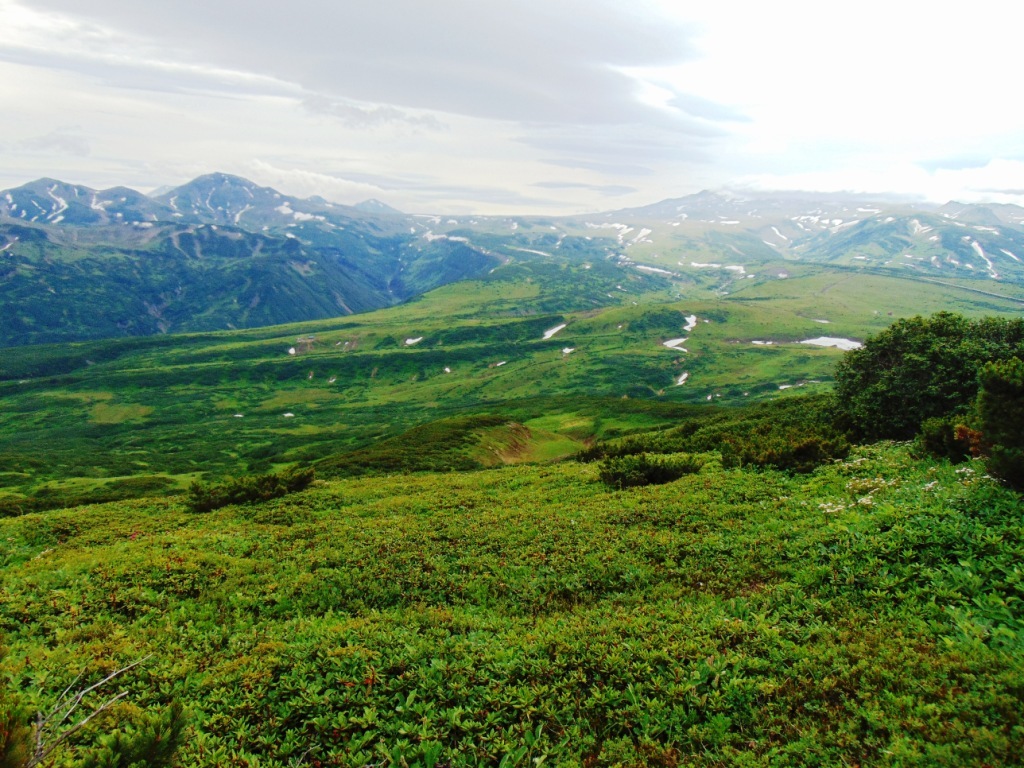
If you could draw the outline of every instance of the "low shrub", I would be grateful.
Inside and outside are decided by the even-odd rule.
[[[1008,360],[990,363],[983,367],[979,376],[979,393],[976,404],[977,425],[988,449],[988,472],[1018,489],[1024,489],[1024,360],[1014,357]]]
[[[209,484],[196,481],[190,486],[185,504],[192,512],[206,512],[233,504],[248,504],[257,503],[282,496],[308,487],[316,477],[313,468],[289,470],[276,474],[253,475],[230,479],[220,484]]]
[[[971,456],[971,446],[963,424],[963,417],[949,416],[928,418],[922,423],[921,430],[917,438],[917,444],[921,450],[930,455],[941,458],[946,458],[954,462],[962,462]]]
[[[828,436],[796,428],[781,428],[768,427],[739,435],[725,435],[720,446],[724,465],[730,467],[755,466],[806,473],[825,462],[843,458],[848,455],[850,447],[844,438],[837,436]]]
[[[644,453],[640,454],[606,458],[600,465],[599,476],[602,482],[612,487],[621,488],[668,483],[685,475],[699,472],[706,462],[703,458],[689,454],[654,455]]]
[[[597,443],[577,455],[577,460],[587,462],[647,454],[720,451],[724,465],[736,467],[747,466],[769,467],[798,472],[809,472],[821,463],[843,458],[849,453],[850,447],[846,439],[836,431],[827,412],[828,399],[816,396],[804,396],[717,413],[705,419],[688,421],[673,429],[630,436],[621,440]]]

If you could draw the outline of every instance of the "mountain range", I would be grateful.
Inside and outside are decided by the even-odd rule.
[[[684,291],[691,283],[726,294],[741,285],[786,278],[795,263],[961,284],[1000,295],[1019,296],[1024,277],[1024,209],[1008,205],[935,205],[901,199],[848,194],[703,192],[638,208],[568,217],[456,217],[406,214],[373,199],[350,207],[315,197],[299,199],[235,176],[216,172],[150,196],[122,186],[100,191],[47,178],[0,192],[0,346],[174,332],[244,328],[352,314],[397,304],[444,284],[470,279],[497,280],[523,262],[587,265],[594,283],[579,288],[588,301],[621,302],[627,297],[602,289],[612,271],[642,277],[653,287]]]

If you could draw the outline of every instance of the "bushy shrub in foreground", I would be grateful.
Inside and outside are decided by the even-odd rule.
[[[705,458],[689,454],[659,455],[641,454],[607,458],[600,465],[599,476],[603,483],[613,487],[621,488],[668,483],[685,475],[699,472],[706,462]]]
[[[1024,320],[998,318],[968,319],[958,314],[942,312],[927,318],[917,317],[902,319],[866,341],[863,347],[847,353],[836,368],[834,410],[838,425],[857,440],[912,439],[927,419],[966,414],[979,392],[979,372],[988,363],[1024,355]]]
[[[217,484],[208,484],[197,481],[190,486],[186,501],[187,508],[195,512],[206,512],[232,504],[243,504],[256,503],[279,497],[308,487],[316,477],[313,468],[289,470],[278,474],[253,475],[230,479],[225,482]]]
[[[1016,489],[1024,489],[1024,361],[1016,357],[1007,360],[988,363],[980,371],[978,377],[978,394],[972,408],[967,412],[928,419],[922,424],[917,443],[926,453],[958,462],[971,457],[985,459],[990,474],[1001,479]]]
[[[979,376],[979,392],[976,407],[978,429],[986,445],[989,472],[1018,489],[1024,489],[1024,361],[1016,357],[1006,361],[990,363],[983,368]]]
[[[917,444],[926,453],[935,457],[946,458],[955,463],[963,461],[971,456],[971,446],[970,433],[963,423],[963,417],[949,415],[926,419],[921,426],[921,430],[917,438]]]

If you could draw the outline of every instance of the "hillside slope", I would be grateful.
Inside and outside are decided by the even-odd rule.
[[[103,668],[147,658],[122,684],[134,706],[150,711],[173,700],[189,706],[195,729],[180,758],[187,765],[288,766],[310,754],[322,764],[579,765],[1017,765],[1024,749],[1021,556],[1020,499],[973,468],[913,459],[903,446],[882,445],[804,476],[722,469],[714,464],[671,484],[628,491],[608,491],[592,466],[575,464],[330,482],[280,500],[196,516],[172,499],[139,500],[0,521],[1,618],[14,686],[35,707],[44,708],[82,670],[90,682]],[[89,729],[76,741],[84,750],[97,736]]]
[[[0,346],[261,326],[353,314],[396,304],[449,282],[480,276],[501,264],[502,259],[449,238],[417,239],[401,224],[388,222],[389,214],[288,197],[235,177],[212,173],[155,199],[121,188],[99,191],[46,179],[2,193],[0,223]]]

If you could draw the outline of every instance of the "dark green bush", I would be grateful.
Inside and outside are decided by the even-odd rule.
[[[232,504],[246,504],[257,503],[282,496],[308,487],[316,477],[313,468],[289,470],[278,474],[253,475],[230,479],[220,484],[209,484],[196,481],[190,486],[185,503],[190,510],[196,512],[206,512]]]
[[[963,426],[964,417],[952,416],[942,416],[926,419],[921,426],[921,431],[917,439],[921,449],[931,455],[957,462],[963,461],[970,457],[970,442],[964,433]]]
[[[733,467],[754,466],[801,472],[809,472],[824,462],[845,457],[849,451],[849,444],[840,436],[827,436],[796,428],[778,428],[771,425],[764,425],[746,434],[725,436],[720,448],[724,465]]]
[[[957,314],[942,312],[927,318],[917,317],[899,320],[876,336],[869,338],[861,348],[848,352],[836,368],[834,410],[838,426],[857,439],[912,439],[927,419],[965,413],[972,405],[978,393],[978,373],[986,363],[1024,355],[1024,320],[995,318],[971,320]]]
[[[607,458],[600,465],[599,472],[600,480],[611,487],[621,488],[668,483],[685,475],[699,472],[706,462],[702,458],[688,454],[660,455],[643,454]]]
[[[979,377],[980,388],[976,408],[978,429],[988,447],[988,469],[991,474],[1002,479],[1015,488],[1024,489],[1024,361],[1015,357],[1007,361],[990,363],[983,368]]]

